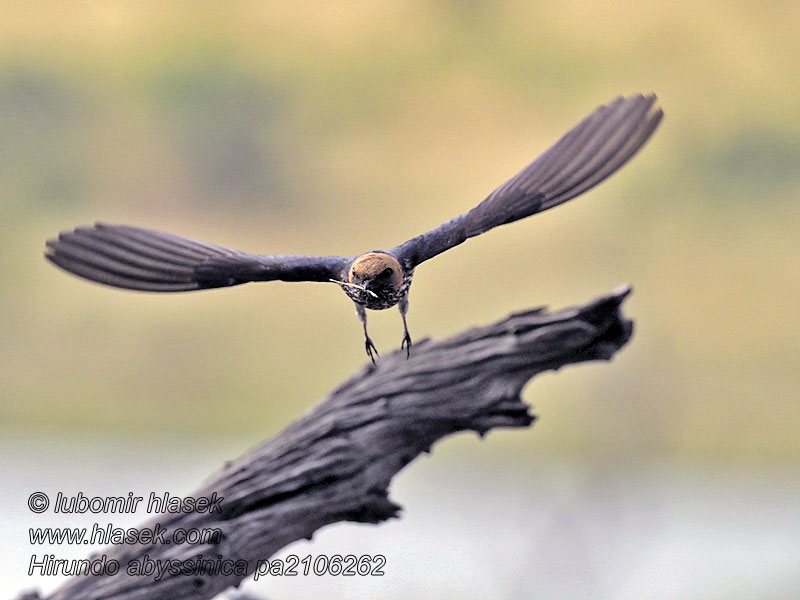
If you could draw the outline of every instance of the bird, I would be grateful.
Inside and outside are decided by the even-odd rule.
[[[374,250],[355,256],[257,255],[154,230],[132,226],[97,223],[93,226],[78,227],[46,242],[45,257],[58,267],[83,278],[117,288],[154,292],[181,292],[233,286],[250,282],[279,280],[290,282],[333,282],[354,302],[363,330],[365,352],[374,365],[378,352],[367,330],[367,310],[382,310],[398,305],[404,329],[400,347],[410,357],[412,342],[406,318],[409,306],[408,296],[415,269],[422,263],[458,245],[495,227],[516,221],[559,205],[588,191],[625,165],[649,139],[664,116],[654,94],[629,96],[620,96],[594,110],[536,159],[492,192],[475,207],[435,228],[387,250]]]

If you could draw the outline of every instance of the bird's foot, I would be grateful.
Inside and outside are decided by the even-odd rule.
[[[407,330],[405,331],[403,339],[401,343],[401,350],[405,348],[407,353],[407,359],[410,358],[410,350],[412,342],[410,335]]]
[[[366,335],[365,342],[365,346],[366,352],[368,356],[371,360],[373,364],[376,364],[375,356],[380,357],[376,347],[370,338]]]

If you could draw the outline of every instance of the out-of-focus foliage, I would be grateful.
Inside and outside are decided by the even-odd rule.
[[[536,382],[527,393],[545,418],[537,426],[538,441],[558,451],[593,444],[597,447],[800,460],[798,437],[800,230],[800,49],[795,28],[800,19],[798,3],[565,3],[297,3],[5,3],[0,14],[0,264],[3,334],[0,340],[1,423],[17,429],[190,430],[233,435],[277,430],[366,359],[351,303],[333,285],[274,284],[175,296],[155,296],[104,289],[59,273],[41,258],[45,239],[64,229],[98,220],[138,224],[261,253],[343,253],[389,247],[470,208],[594,107],[620,93],[656,91],[667,114],[662,129],[632,164],[593,193],[547,214],[491,232],[419,268],[411,298],[411,335],[440,337],[533,305],[579,302],[629,280],[635,289],[627,310],[637,321],[636,337],[613,364],[571,369]],[[373,338],[384,353],[400,345],[400,317],[389,311],[371,315]]]

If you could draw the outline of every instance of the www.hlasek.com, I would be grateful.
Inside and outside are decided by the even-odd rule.
[[[160,544],[164,545],[175,544],[219,544],[222,540],[222,530],[218,528],[177,528],[172,532],[157,522],[153,527],[133,528],[126,528],[116,527],[110,523],[104,526],[96,522],[91,528],[85,527],[78,528],[58,527],[29,528],[29,540],[31,545],[40,545],[44,544],[57,545],[63,544],[72,545],[109,545]]]

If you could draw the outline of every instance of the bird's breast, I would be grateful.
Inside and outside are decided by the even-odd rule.
[[[376,288],[372,290],[372,294],[360,288],[348,286],[341,286],[343,290],[354,302],[372,310],[384,310],[396,305],[401,299],[407,295],[413,276],[413,269],[409,272],[404,274],[401,283],[399,287],[388,287]]]

